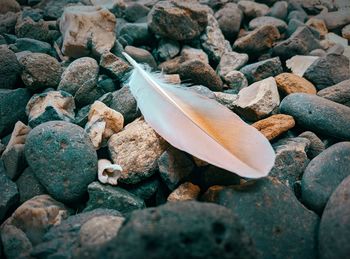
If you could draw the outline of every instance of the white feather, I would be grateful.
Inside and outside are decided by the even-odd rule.
[[[275,153],[269,142],[259,131],[242,121],[236,114],[217,102],[183,87],[167,84],[143,68],[127,54],[123,54],[134,68],[129,80],[129,86],[147,123],[161,136],[173,146],[209,163],[248,178],[258,178],[266,176],[274,165]]]

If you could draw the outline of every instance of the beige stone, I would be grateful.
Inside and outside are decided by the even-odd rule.
[[[350,40],[350,24],[346,26],[342,29],[342,37],[348,40]]]
[[[278,115],[273,115],[265,119],[258,121],[251,125],[254,127],[262,133],[268,140],[272,140],[295,126],[295,121],[293,117],[288,115],[280,114],[276,114]]]
[[[198,197],[200,193],[200,187],[191,183],[192,182],[186,182],[182,184],[176,189],[168,196],[167,201],[172,202],[183,201],[196,200]]]
[[[60,21],[59,27],[63,37],[62,53],[65,55],[76,58],[89,55],[91,50],[93,55],[101,55],[103,52],[108,51],[114,46],[116,34],[115,36],[116,17],[111,12],[104,8],[91,6],[67,6],[65,9]]]
[[[290,73],[282,73],[275,77],[276,82],[278,87],[282,92],[286,94],[297,93],[301,93],[316,94],[317,91],[314,85],[306,79],[294,74]]]

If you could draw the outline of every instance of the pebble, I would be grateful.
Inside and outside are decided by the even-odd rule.
[[[248,87],[248,82],[245,76],[242,72],[234,70],[233,70],[229,72],[224,76],[222,78],[223,82],[226,83],[229,89],[228,91],[232,91],[232,93],[236,94],[242,89],[246,87]]]
[[[350,134],[348,130],[350,119],[350,107],[345,106],[315,95],[301,93],[289,94],[281,103],[280,108],[281,113],[287,114],[293,116],[299,126],[301,126],[314,132],[341,139],[350,139]]]
[[[180,45],[178,41],[171,40],[165,39],[161,39],[159,43],[158,47],[156,51],[158,58],[160,61],[164,61],[169,60],[173,58],[179,54],[180,50]]]
[[[10,46],[15,52],[28,51],[35,53],[41,53],[50,54],[51,50],[51,46],[49,43],[28,38],[21,38],[16,40],[15,44],[14,44]]]
[[[286,1],[276,1],[270,9],[267,15],[283,20],[284,20],[287,18],[288,12],[288,2]]]
[[[244,74],[250,84],[264,79],[270,77],[276,76],[282,73],[283,71],[282,65],[280,60],[279,57],[274,57],[276,58],[273,58],[254,63],[247,65],[240,69],[240,71]]]
[[[152,177],[151,177],[137,184],[129,185],[123,185],[121,186],[129,192],[140,198],[146,202],[153,198],[157,191],[158,191],[159,187],[161,184],[159,177],[157,175]]]
[[[216,69],[217,72],[220,77],[224,80],[229,73],[234,70],[238,70],[242,67],[247,63],[249,58],[247,54],[242,54],[235,52],[231,51],[233,52],[224,53],[221,58],[219,64]]]
[[[178,258],[191,258],[195,257],[212,258],[220,256],[222,258],[235,258],[233,257],[255,258],[256,254],[254,245],[252,243],[234,214],[224,207],[214,204],[191,201],[185,202],[173,202],[154,208],[150,208],[133,212],[120,230],[117,236],[104,246],[99,248],[97,255],[92,258],[98,258],[102,256],[110,258],[140,258],[151,249],[153,258],[175,257]],[[128,249],[132,245],[135,249]]]
[[[267,16],[263,16],[252,19],[249,23],[249,28],[250,30],[254,30],[260,27],[262,27],[266,25],[270,25],[277,28],[281,34],[282,33],[288,28],[287,23],[282,20],[274,17]]]
[[[173,202],[188,201],[195,200],[199,197],[200,191],[200,187],[191,183],[192,182],[185,182],[178,187],[168,196],[167,201],[169,202]]]
[[[144,121],[139,119],[127,125],[124,130],[116,134],[112,135],[108,142],[108,148],[112,159],[114,163],[120,165],[123,169],[121,177],[119,181],[128,184],[135,184],[152,176],[157,168],[157,160],[166,149],[167,145],[165,141]]]
[[[350,204],[348,198],[350,194],[349,192],[350,188],[350,177],[348,176],[341,182],[332,194],[326,206],[321,218],[319,234],[318,236],[319,242],[319,254],[321,259],[328,258],[346,258],[350,252],[350,248],[347,244],[347,239],[349,235],[350,231],[350,216]]]
[[[278,137],[289,130],[295,126],[295,122],[293,117],[288,115],[280,114],[276,114],[264,119],[258,121],[251,125],[254,127],[258,130],[270,141]]]
[[[235,103],[236,108],[235,110],[246,119],[251,121],[255,121],[263,118],[271,114],[271,112],[280,104],[280,99],[276,83],[273,77],[269,77],[253,84],[247,87],[242,89],[238,94],[238,99]]]
[[[50,90],[42,93],[33,95],[29,101],[26,107],[26,112],[28,116],[28,125],[33,128],[45,122],[56,120],[60,120],[70,122],[74,122],[75,112],[74,114],[75,104],[73,96],[68,93],[64,91],[50,91]]]
[[[74,6],[74,5],[65,8],[59,23],[60,30],[63,36],[62,53],[67,56],[77,58],[91,54],[99,56],[105,51],[109,51],[114,46],[115,40],[115,34],[114,29],[116,25],[116,19],[114,15],[106,9],[101,7],[87,6]]]
[[[155,32],[154,33],[173,40],[190,40],[200,35],[204,30],[208,23],[207,13],[207,9],[202,5],[198,3],[194,2],[184,2],[177,0],[171,1],[165,1],[159,2],[153,6],[148,16],[148,25],[151,31]]]
[[[0,195],[1,199],[0,200],[0,222],[3,222],[9,212],[14,209],[18,202],[19,198],[18,190],[16,184],[9,179],[5,173],[6,172],[4,167],[2,161],[0,161],[0,186],[2,191]]]
[[[95,150],[87,135],[82,128],[69,122],[59,121],[50,121],[42,124],[33,129],[28,136],[25,147],[25,154],[29,165],[40,182],[52,197],[59,201],[67,203],[72,203],[80,201],[86,193],[87,187],[96,177],[97,173],[97,155]]]
[[[128,63],[127,63],[120,58],[109,52],[106,52],[102,54],[100,61],[100,66],[105,73],[112,78],[118,81],[122,80],[126,74],[128,72],[132,69],[131,68]]]
[[[310,159],[312,159],[317,156],[325,150],[325,145],[319,137],[314,133],[310,131],[306,131],[302,133],[298,136],[300,137],[308,139],[310,142],[309,149],[308,147],[307,154]]]
[[[350,40],[350,23],[348,26],[347,24],[344,28],[343,26],[342,33],[342,37],[348,40]]]
[[[156,68],[157,66],[157,64],[152,55],[149,51],[146,50],[141,48],[137,48],[132,46],[126,46],[125,48],[125,52],[128,54],[139,63],[143,64],[147,64],[152,68]]]
[[[316,94],[316,89],[314,85],[310,82],[304,78],[294,74],[290,73],[282,73],[278,75],[275,78],[278,88],[282,92],[287,95],[293,93],[299,93]]]
[[[42,53],[31,53],[19,59],[20,64],[23,66],[23,70],[21,76],[24,83],[29,90],[37,92],[43,90],[47,88],[56,88],[60,82],[62,71],[60,63],[54,58],[46,54]]]
[[[237,98],[238,100],[238,96],[237,94],[227,93],[219,92],[215,92],[215,97],[216,101],[227,107],[229,109],[233,111],[235,110],[236,104]]]
[[[313,213],[301,205],[289,188],[274,178],[268,177],[246,185],[229,188],[217,188],[217,193],[211,195],[216,197],[215,202],[223,205],[236,214],[255,244],[260,258],[280,258],[287,254],[292,257],[303,258],[312,258],[316,257],[317,251],[317,243],[316,236],[318,228],[318,217]]]
[[[238,2],[239,9],[240,8],[243,12],[245,17],[252,18],[254,18],[266,15],[269,11],[269,7],[267,5],[249,1],[242,0]]]
[[[128,213],[134,210],[141,209],[145,208],[145,204],[140,198],[129,192],[121,188],[108,185],[104,185],[98,182],[92,182],[88,187],[89,199],[85,208],[84,211],[91,211],[99,208],[116,210],[123,214]]]
[[[125,8],[124,13],[124,17],[127,21],[131,22],[135,22],[141,18],[146,17],[150,10],[151,9],[142,4],[135,2],[133,3],[131,3]]]
[[[0,63],[0,89],[11,89],[15,88],[16,83],[21,74],[22,68],[20,64],[17,60],[16,56],[13,51],[12,51],[5,45],[0,45],[0,58],[1,56]]]
[[[145,44],[149,44],[154,40],[153,36],[150,32],[147,23],[134,23],[136,24],[131,23],[127,23],[121,27],[118,37],[118,39],[121,39],[121,37],[129,37],[133,44],[141,45]]]
[[[320,214],[321,214],[329,198],[333,192],[341,182],[344,179],[350,174],[350,142],[339,142],[341,143],[334,144],[312,160],[306,169],[302,178],[302,201],[306,206]]]
[[[326,24],[328,30],[332,30],[343,27],[344,26],[350,23],[350,17],[348,14],[348,10],[338,10],[340,11],[327,12],[319,14],[321,15],[315,16],[319,19],[323,19]]]
[[[15,13],[20,11],[21,9],[20,5],[19,4],[16,0],[3,0],[1,3],[0,10],[0,14],[4,14],[10,12],[15,12]]]
[[[15,28],[15,26],[17,22],[18,14],[17,14],[13,12],[6,12],[8,13],[0,14],[0,33],[5,33],[14,34]]]
[[[53,38],[52,31],[49,30],[49,26],[48,25],[45,21],[41,20],[37,22],[33,21],[34,20],[29,17],[22,18],[20,16],[17,21],[17,23],[15,27],[15,33],[18,38],[29,38],[45,42],[51,42]]]
[[[227,3],[220,9],[214,15],[218,22],[220,28],[222,32],[226,39],[231,40],[235,39],[239,32],[243,18],[243,13],[236,3]]]
[[[350,79],[341,82],[332,86],[326,88],[322,90],[318,91],[317,95],[324,98],[340,104],[346,105],[346,106],[350,107]]]
[[[314,18],[310,18],[305,24],[317,30],[322,38],[326,36],[328,32],[327,26],[326,26],[325,22],[321,19]]]

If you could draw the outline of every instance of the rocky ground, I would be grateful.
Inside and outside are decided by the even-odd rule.
[[[236,0],[165,1],[149,0],[0,0],[0,236],[0,257],[11,258],[325,258],[347,258],[350,253],[350,46],[350,2],[346,0],[258,0],[254,1]],[[276,161],[269,177],[252,181],[215,167],[170,146],[144,121],[124,78],[132,68],[121,55],[123,50],[140,63],[145,63],[155,70],[163,70],[169,82],[177,83],[184,82],[193,90],[223,104],[265,135],[271,142],[276,153]]]

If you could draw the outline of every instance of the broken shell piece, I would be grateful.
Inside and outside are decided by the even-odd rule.
[[[88,118],[88,122],[85,127],[85,130],[89,136],[95,148],[98,149],[102,146],[106,144],[108,139],[114,134],[117,133],[123,129],[124,119],[122,114],[110,108],[103,103],[99,101],[95,101],[92,105],[89,112]]]
[[[113,185],[117,185],[117,182],[121,175],[122,169],[123,168],[119,165],[113,164],[108,160],[106,159],[102,159],[98,161],[98,180],[102,183],[107,183]]]

